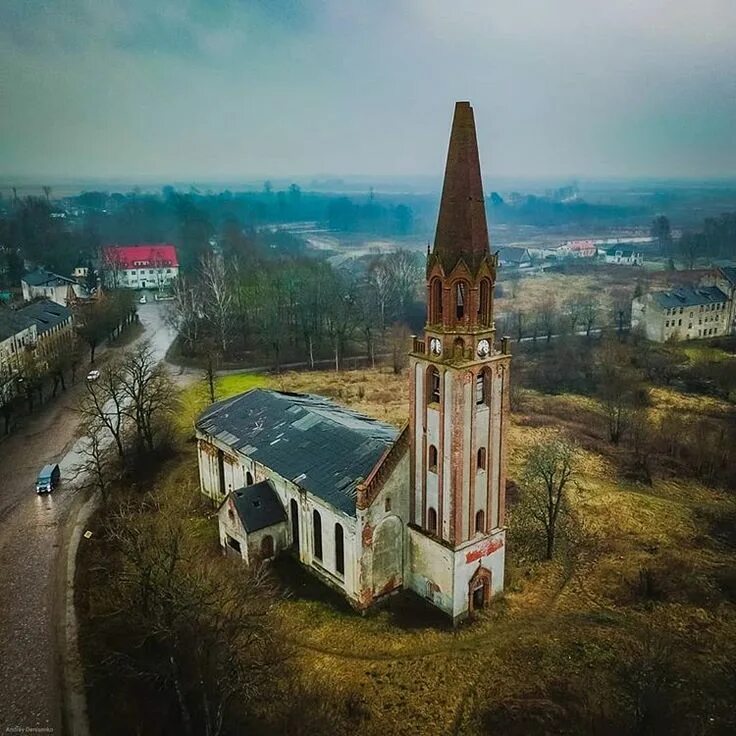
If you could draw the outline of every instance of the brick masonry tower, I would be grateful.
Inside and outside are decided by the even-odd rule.
[[[504,512],[505,490],[505,443],[508,409],[510,355],[507,338],[496,342],[493,314],[493,293],[496,277],[497,258],[490,250],[473,111],[468,102],[456,102],[434,245],[427,262],[428,312],[424,338],[414,338],[410,359],[410,516],[405,584],[458,621],[488,604],[492,595],[503,590],[505,539]]]

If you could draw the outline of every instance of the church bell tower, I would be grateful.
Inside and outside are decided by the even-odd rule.
[[[508,338],[497,341],[493,318],[493,296],[498,258],[490,252],[473,109],[468,102],[457,102],[455,108],[434,245],[427,261],[427,319],[424,338],[414,337],[410,360],[410,520],[408,532],[409,550],[405,580],[414,591],[449,613],[455,622],[488,604],[492,595],[503,590],[505,539],[504,523],[506,430],[507,426],[510,358]]]

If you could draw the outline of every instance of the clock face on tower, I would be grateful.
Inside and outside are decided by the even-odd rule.
[[[437,338],[432,338],[430,341],[430,350],[432,354],[436,355],[440,355],[442,351],[442,345],[441,341]]]
[[[490,353],[490,349],[489,340],[483,339],[478,342],[477,349],[477,354],[482,357],[486,356]]]

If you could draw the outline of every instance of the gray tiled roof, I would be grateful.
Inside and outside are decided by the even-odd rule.
[[[40,286],[49,285],[56,286],[66,284],[71,284],[76,283],[71,279],[45,270],[40,268],[23,276],[22,280],[31,286]]]
[[[725,302],[728,298],[718,287],[712,286],[706,287],[679,287],[673,290],[653,293],[654,300],[664,309],[679,307],[706,305],[714,303]]]
[[[720,270],[726,279],[732,286],[736,286],[736,267],[730,266],[725,266],[720,268]]]
[[[4,308],[0,308],[0,341],[3,341],[24,330],[29,328],[33,321],[23,316],[18,312]]]
[[[371,471],[399,434],[396,428],[338,405],[325,398],[313,395],[289,393],[263,389],[255,389],[216,403],[203,412],[195,423],[198,429],[267,467],[345,513],[356,516],[356,487]]]
[[[286,513],[276,492],[271,482],[267,480],[259,483],[232,491],[231,496],[238,514],[247,533],[254,532],[272,525],[287,521]]]
[[[71,315],[71,310],[64,306],[50,300],[45,299],[29,304],[16,311],[18,314],[36,323],[38,335],[40,335],[69,319]]]

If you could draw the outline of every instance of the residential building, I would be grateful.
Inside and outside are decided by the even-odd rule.
[[[728,326],[727,334],[736,334],[736,267],[732,266],[722,266],[717,269],[713,275],[708,277],[703,280],[703,284],[714,285],[721,289],[728,297],[728,305],[726,323]]]
[[[168,286],[178,275],[179,266],[176,248],[167,242],[156,244],[143,244],[124,246],[106,246],[103,251],[103,268],[105,284],[111,288],[152,289],[162,289]]]
[[[605,262],[609,264],[630,265],[642,266],[644,261],[643,253],[635,247],[621,244],[616,244],[606,249],[605,254]]]
[[[40,298],[49,299],[65,307],[78,297],[84,297],[85,289],[73,279],[47,271],[41,267],[23,276],[21,280],[22,291],[24,300],[29,301]]]
[[[504,588],[506,431],[508,426],[510,357],[507,338],[497,345],[493,316],[493,296],[498,260],[490,251],[473,112],[468,102],[459,102],[455,110],[434,245],[427,262],[428,311],[424,336],[412,339],[409,374],[410,388],[409,423],[401,430],[317,396],[258,389],[213,404],[195,421],[201,491],[218,503],[218,525],[222,549],[254,566],[278,554],[290,553],[312,573],[345,596],[356,609],[363,610],[403,590],[411,591],[447,614],[455,623],[483,607]]]
[[[35,325],[36,337],[36,348],[37,356],[42,360],[46,360],[50,356],[68,347],[73,337],[73,322],[71,309],[49,300],[41,300],[31,303],[17,310],[16,314],[22,319]]]
[[[498,262],[500,267],[519,268],[519,269],[532,267],[532,257],[528,248],[508,246],[499,248],[498,253],[499,260]]]
[[[642,329],[648,340],[659,342],[671,340],[685,340],[721,336],[729,332],[728,318],[731,303],[725,293],[715,285],[701,287],[681,287],[668,291],[652,292],[636,298],[632,302],[632,328]]]

